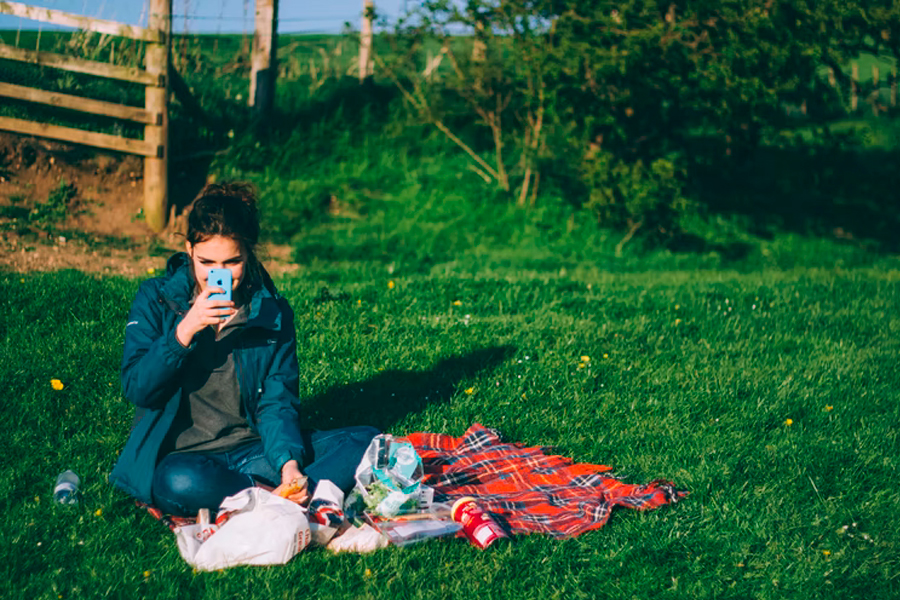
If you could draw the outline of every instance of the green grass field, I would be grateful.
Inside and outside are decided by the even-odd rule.
[[[4,391],[0,473],[0,597],[14,598],[513,598],[895,598],[900,592],[900,536],[896,529],[900,410],[897,369],[900,327],[900,261],[887,255],[857,266],[702,268],[672,266],[662,255],[620,272],[592,262],[525,261],[496,253],[389,273],[382,263],[318,264],[277,282],[296,310],[301,382],[308,424],[322,428],[367,422],[397,435],[423,429],[458,435],[475,422],[499,429],[508,440],[553,446],[579,461],[608,464],[629,483],[667,477],[691,493],[682,503],[644,514],[618,508],[605,528],[563,542],[533,535],[484,553],[455,538],[361,555],[333,556],[322,550],[307,551],[282,568],[237,568],[217,573],[195,573],[180,559],[172,534],[105,481],[130,426],[131,410],[119,391],[118,366],[127,311],[139,281],[64,272],[55,274],[0,273],[0,389]],[[67,467],[83,477],[83,502],[72,509],[51,504],[54,475]],[[840,255],[836,246],[808,247],[822,262]],[[55,377],[66,386],[59,392],[50,385]]]
[[[0,440],[0,598],[93,598],[541,598],[843,598],[888,599],[900,596],[900,538],[894,521],[898,508],[900,306],[896,161],[900,140],[896,119],[845,120],[819,144],[811,129],[778,132],[743,162],[726,161],[714,140],[697,139],[685,188],[698,207],[686,212],[677,236],[646,231],[615,252],[625,232],[604,229],[561,175],[547,171],[534,207],[524,210],[470,171],[466,155],[404,109],[396,90],[386,85],[359,86],[338,72],[318,88],[303,69],[325,39],[300,39],[277,90],[278,127],[257,136],[247,126],[246,73],[225,69],[241,48],[239,36],[207,37],[217,61],[200,60],[208,69],[191,72],[188,53],[181,53],[186,77],[206,109],[234,129],[210,134],[174,107],[174,147],[184,154],[198,146],[224,149],[211,163],[192,167],[220,179],[248,179],[260,188],[261,212],[270,240],[292,245],[300,273],[277,281],[296,311],[305,424],[318,428],[367,423],[397,435],[426,429],[460,436],[474,422],[498,429],[508,441],[553,446],[576,461],[608,464],[628,483],[668,478],[691,493],[682,503],[644,514],[618,509],[604,529],[564,541],[530,536],[483,553],[458,539],[359,556],[307,551],[286,566],[194,574],[180,558],[172,534],[105,481],[128,434],[133,413],[117,382],[124,326],[139,281],[79,273],[31,274],[0,272],[0,413],[9,433]],[[46,86],[138,105],[137,91],[58,73]],[[75,508],[52,505],[51,490],[56,474],[70,467],[83,477],[83,501]],[[11,82],[28,83],[43,73],[28,65],[8,72]],[[0,113],[14,117],[26,107],[10,103]],[[89,126],[113,127],[101,118]]]

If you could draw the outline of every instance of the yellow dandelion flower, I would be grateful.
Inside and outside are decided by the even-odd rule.
[[[454,306],[461,306],[462,304],[462,302],[458,300],[456,300],[452,302],[453,307]]]
[[[150,266],[147,270],[147,273],[152,275],[153,274],[155,273],[155,268],[151,267]]]
[[[50,381],[52,389],[57,390],[55,391],[60,391],[64,389],[64,385],[61,380],[57,379],[51,379],[51,381]]]
[[[609,354],[608,353],[604,353],[603,356],[604,359],[608,359],[609,358]]]
[[[151,574],[152,573],[148,570],[146,570],[143,572],[143,576],[146,578],[149,578]]]
[[[361,307],[361,299],[358,299],[357,303],[359,307],[360,305]]]
[[[675,319],[674,323],[675,323],[676,326],[680,324],[681,323],[681,319]]]
[[[20,283],[25,283],[25,279],[23,277],[21,280],[20,278]]]
[[[364,572],[364,576],[367,577],[371,577],[372,575],[372,571],[370,570],[372,569],[366,568]]]
[[[825,408],[826,411],[831,411],[833,410],[833,406],[831,405],[826,405]]]
[[[474,393],[475,389],[472,387],[468,388],[467,388],[464,390],[465,394],[470,395],[471,395]]]
[[[577,366],[578,369],[584,369],[586,365],[586,363],[582,362],[583,363],[579,363]]]
[[[590,357],[586,355],[582,356],[581,355],[580,360],[583,362],[590,362]]]
[[[392,289],[395,287],[395,283],[393,280],[389,280],[387,284],[388,289]]]
[[[98,517],[102,516],[102,509],[98,508],[94,513],[95,516]]]
[[[790,426],[793,424],[793,420],[789,418],[785,420],[785,424],[786,426]]]
[[[829,556],[831,555],[831,551],[829,550],[823,550],[822,552],[824,556]]]

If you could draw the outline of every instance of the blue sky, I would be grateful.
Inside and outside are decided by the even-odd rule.
[[[253,31],[254,0],[173,0],[173,27],[176,32],[187,31],[197,33],[236,32]],[[340,32],[345,22],[350,21],[357,29],[362,11],[363,0],[279,0],[279,32],[285,33],[304,32]],[[136,25],[146,24],[146,0],[23,0],[26,4],[44,7]],[[415,0],[375,0],[376,9],[390,18],[398,16],[403,7],[415,5]],[[52,26],[5,15],[0,15],[0,29],[30,29],[47,28]]]

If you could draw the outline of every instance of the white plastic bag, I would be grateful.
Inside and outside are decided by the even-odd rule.
[[[175,533],[180,553],[187,562],[199,570],[215,570],[240,565],[269,565],[286,563],[310,543],[310,528],[305,510],[297,504],[256,487],[246,489],[223,500],[219,510],[220,514],[231,512],[230,518],[210,535],[210,527],[199,524],[177,528]]]

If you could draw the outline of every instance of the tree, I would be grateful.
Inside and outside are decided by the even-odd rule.
[[[786,104],[802,100],[824,106],[837,100],[829,86],[823,84],[822,66],[830,66],[837,72],[862,50],[899,54],[900,8],[889,0],[705,0],[685,1],[631,0],[586,2],[582,0],[437,0],[422,2],[413,26],[405,25],[397,33],[405,49],[390,66],[392,75],[415,110],[447,135],[473,158],[472,168],[488,182],[508,191],[516,191],[519,205],[534,195],[542,171],[550,166],[555,174],[567,171],[584,186],[583,197],[606,223],[637,229],[650,225],[664,230],[684,204],[678,180],[684,170],[686,141],[700,134],[718,136],[735,160],[748,155],[760,144],[766,131],[784,125]],[[438,78],[423,78],[417,70],[422,44],[437,39],[447,60]],[[490,156],[478,130],[489,132]]]

